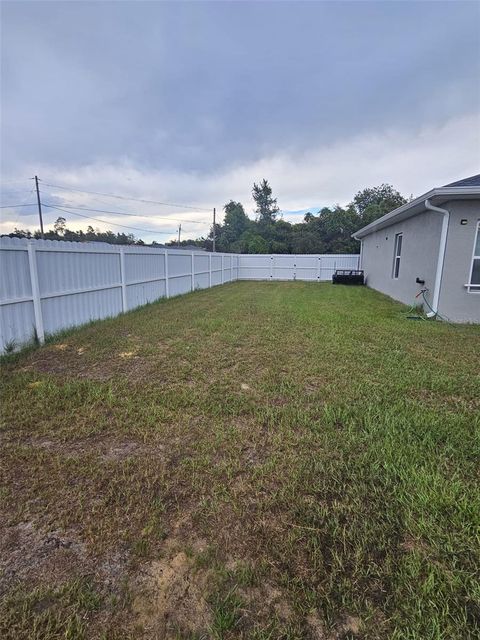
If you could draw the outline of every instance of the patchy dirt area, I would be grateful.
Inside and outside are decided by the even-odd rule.
[[[288,623],[294,616],[292,605],[279,587],[266,582],[259,586],[254,586],[244,587],[238,591],[244,600],[246,609],[251,611],[255,611],[255,614],[259,619],[267,621],[272,614],[283,622]]]
[[[167,548],[165,559],[151,561],[139,568],[139,574],[135,582],[132,609],[135,619],[135,626],[140,627],[147,637],[186,637],[193,633],[207,635],[212,621],[212,615],[206,599],[208,592],[208,574],[193,569],[193,560],[182,551],[176,552]]]
[[[115,619],[119,614],[131,637],[158,638],[171,638],[186,637],[192,633],[201,631],[208,635],[212,617],[206,598],[209,592],[208,583],[211,577],[209,570],[196,568],[194,564],[195,554],[205,552],[206,542],[198,541],[188,547],[188,557],[181,541],[185,534],[181,526],[176,524],[171,527],[171,533],[162,545],[160,559],[132,562],[128,550],[122,549],[99,558],[91,553],[87,544],[80,540],[76,531],[38,530],[32,522],[21,522],[15,525],[1,528],[0,545],[0,598],[19,585],[31,584],[39,587],[56,584],[61,585],[75,578],[90,576],[100,597],[111,603],[128,596],[130,612],[127,618],[109,607],[91,620],[92,628],[100,627],[110,618]],[[41,603],[54,602],[41,597]]]
[[[67,343],[48,346],[41,351],[33,353],[29,360],[24,366],[24,370],[40,373],[71,378],[81,378],[98,381],[107,381],[112,379],[116,376],[124,376],[130,379],[140,380],[145,379],[155,370],[155,365],[151,359],[140,356],[135,350],[129,351],[118,351],[113,358],[104,359],[103,357],[98,357],[86,347],[80,347]]]
[[[78,531],[73,530],[61,531],[57,529],[45,530],[37,529],[33,522],[19,522],[21,523],[0,528],[0,593],[5,594],[9,588],[22,583],[44,585],[55,583],[61,584],[75,576],[92,575],[97,584],[110,593],[119,592],[123,588],[122,584],[127,574],[130,554],[127,549],[120,549],[100,558],[91,553],[87,543],[80,539]]]
[[[86,567],[88,564],[86,547],[84,543],[80,541],[75,531],[63,532],[56,530],[45,532],[37,530],[33,522],[21,522],[16,525],[1,528],[0,545],[0,584],[4,590],[15,580],[49,579],[53,574],[61,580],[67,578],[74,567]]]
[[[333,629],[329,629],[322,620],[320,615],[317,611],[313,611],[308,614],[306,620],[308,629],[311,635],[312,640],[347,640],[360,637],[362,626],[362,622],[360,618],[348,615],[343,617],[334,624]]]
[[[160,460],[165,459],[165,452],[166,448],[163,444],[157,443],[153,443],[147,444],[131,440],[116,440],[113,438],[96,437],[85,440],[75,441],[58,441],[47,439],[35,438],[31,438],[23,443],[34,448],[42,449],[66,456],[72,457],[86,455],[92,455],[100,458],[106,461],[115,461],[127,458],[149,455],[147,456],[154,456]]]
[[[205,540],[197,538],[193,530],[190,510],[186,507],[170,525],[168,534],[163,543],[158,558],[148,560],[137,565],[131,584],[133,624],[136,629],[141,630],[146,638],[166,638],[189,637],[196,632],[207,636],[211,627],[212,617],[207,599],[210,592],[209,583],[215,576],[208,568],[195,566],[195,557],[207,552],[208,546]]]

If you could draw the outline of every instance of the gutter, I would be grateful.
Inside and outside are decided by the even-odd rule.
[[[469,187],[445,187],[435,188],[413,200],[401,206],[353,233],[352,237],[359,240],[373,232],[389,226],[399,218],[402,219],[415,215],[423,210],[426,199],[439,201],[440,204],[445,201],[457,199],[467,199],[480,197],[480,186],[473,186]]]
[[[446,248],[450,214],[449,210],[432,205],[429,199],[427,198],[424,203],[426,209],[443,215],[439,249],[434,288],[433,299],[431,310],[431,312],[427,314],[427,317],[434,317],[438,315],[438,311],[439,299],[441,287]]]

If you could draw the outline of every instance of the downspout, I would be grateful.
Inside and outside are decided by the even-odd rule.
[[[438,315],[438,308],[443,272],[444,263],[445,257],[450,214],[448,210],[432,205],[428,199],[426,199],[424,204],[426,209],[443,215],[439,249],[434,288],[431,312],[426,315],[429,317],[433,317]]]

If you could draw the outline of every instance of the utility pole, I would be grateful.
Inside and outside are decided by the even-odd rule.
[[[216,252],[216,210],[214,207],[213,212],[213,242],[212,251],[215,252]]]
[[[44,233],[43,222],[40,195],[38,183],[38,178],[35,174],[34,180],[35,179],[36,192],[37,196],[38,210],[40,223],[41,237],[43,240],[44,238]]]
[[[178,233],[178,247],[180,247],[181,237],[181,224],[179,224]]]

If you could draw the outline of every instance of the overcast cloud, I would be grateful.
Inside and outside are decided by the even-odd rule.
[[[2,200],[4,204],[32,202],[30,177],[36,173],[43,179],[42,196],[46,202],[144,214],[144,219],[91,213],[106,223],[91,222],[102,229],[116,223],[159,231],[155,233],[134,232],[145,239],[164,241],[173,236],[178,219],[203,221],[181,225],[189,237],[207,233],[209,212],[128,202],[67,192],[46,185],[54,184],[219,210],[229,198],[240,200],[252,214],[251,185],[265,176],[271,182],[282,209],[292,211],[348,202],[358,189],[389,181],[408,196],[480,171],[480,5],[476,2],[223,2],[159,3],[151,2],[2,2]],[[38,226],[33,208],[3,209],[0,231]],[[65,214],[70,228],[85,228],[90,221]],[[52,209],[45,215],[50,224],[60,213]]]

